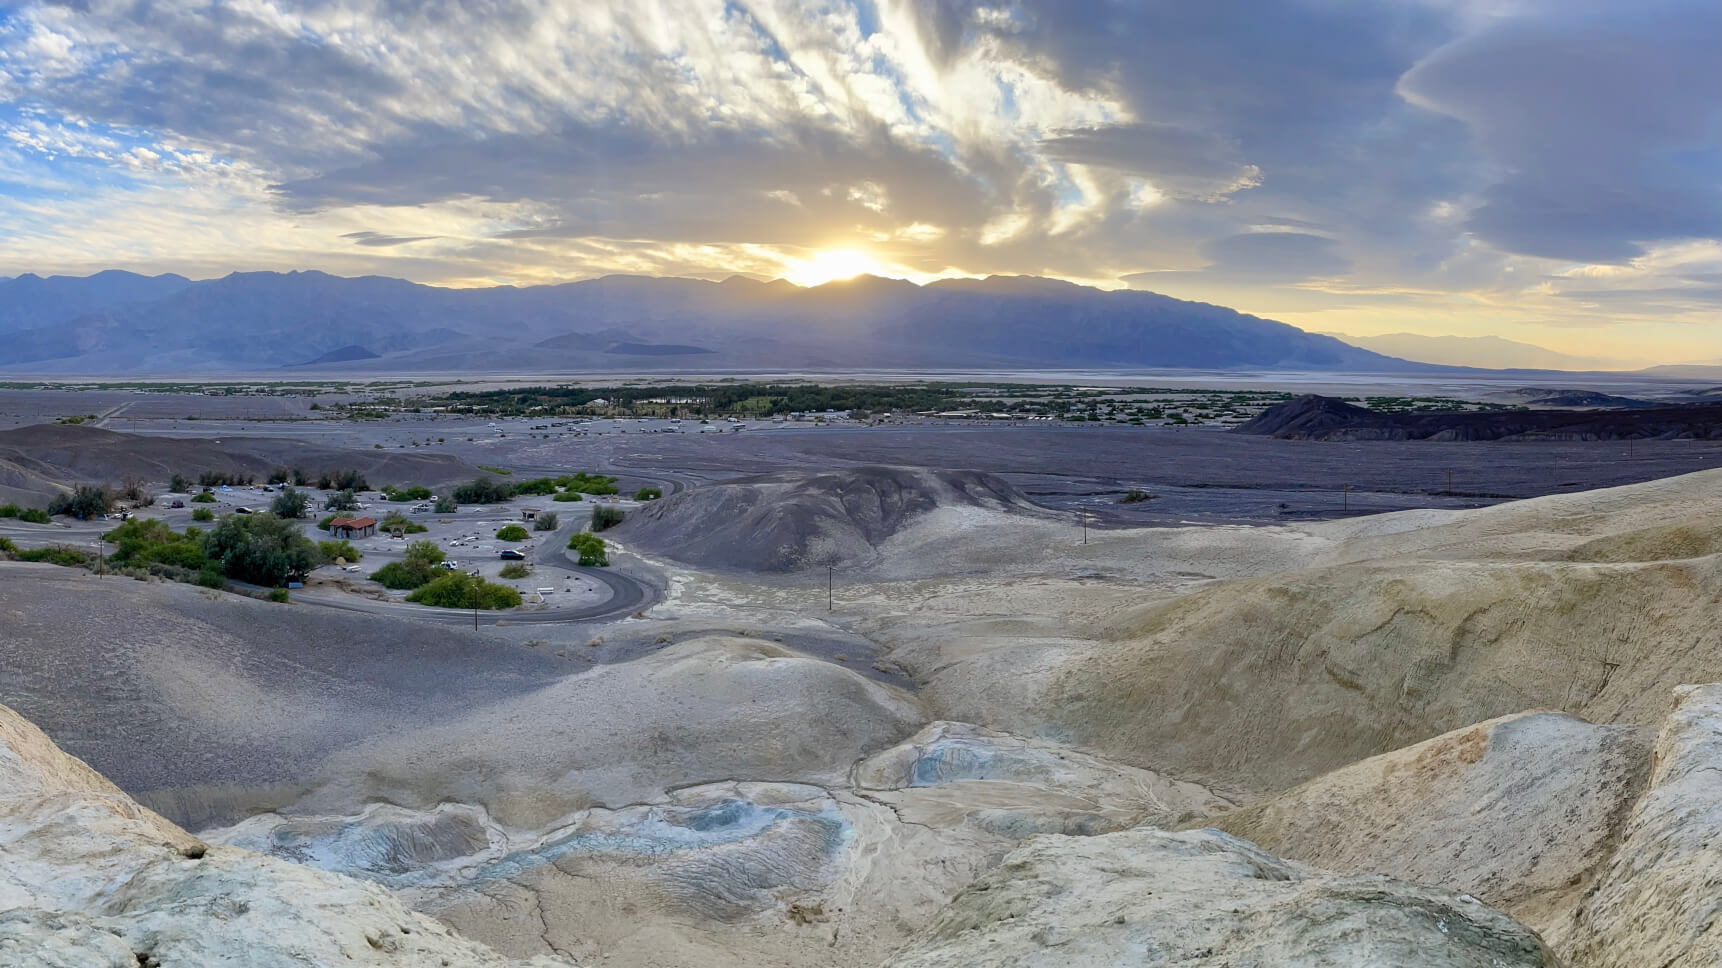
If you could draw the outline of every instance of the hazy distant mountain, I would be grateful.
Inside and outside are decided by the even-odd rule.
[[[1391,356],[1433,364],[1501,369],[1544,369],[1573,371],[1626,369],[1618,360],[1564,354],[1535,345],[1496,337],[1429,336],[1405,333],[1371,336],[1339,336],[1345,341],[1353,345]]]
[[[86,277],[22,275],[12,279],[0,278],[0,334],[68,321],[82,316],[131,303],[158,299],[191,285],[191,281],[179,275],[167,274],[151,277],[112,269]]]
[[[533,371],[630,369],[1081,368],[1099,367],[1404,371],[1428,368],[1225,308],[1132,290],[1109,292],[1031,276],[952,280],[919,286],[900,280],[860,277],[809,289],[735,276],[722,282],[623,275],[554,286],[450,290],[381,277],[343,278],[319,272],[254,272],[200,282],[108,272],[84,279],[0,279],[0,315],[13,330],[0,344],[0,367],[67,373],[254,371],[296,364],[337,371]]]

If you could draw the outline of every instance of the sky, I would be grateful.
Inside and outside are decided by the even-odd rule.
[[[861,271],[913,279],[1027,273],[1218,303],[1326,333],[1504,337],[1625,365],[1722,359],[1722,7],[1713,0],[1190,0],[965,2],[961,0],[568,0],[280,0],[0,3],[0,274],[176,271],[199,279],[260,268],[386,275],[449,286],[558,282],[618,272],[722,278],[735,272],[808,284]]]

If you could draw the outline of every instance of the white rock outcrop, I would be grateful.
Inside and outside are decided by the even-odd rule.
[[[888,968],[1214,968],[1310,968],[1363,964],[1376,968],[1555,968],[1558,962],[1532,931],[1473,899],[1375,876],[1336,875],[1273,857],[1253,845],[1212,829],[1171,833],[1146,827],[1093,837],[1050,835],[1036,838],[1011,853],[999,867],[964,890],[916,939],[887,962]]]
[[[60,751],[45,734],[6,706],[0,706],[0,966],[7,968],[128,968],[187,965],[277,968],[335,965],[441,968],[445,966],[568,968],[573,962],[548,957],[512,963],[428,917],[409,910],[382,887],[234,848],[208,845],[137,804],[83,762]]]

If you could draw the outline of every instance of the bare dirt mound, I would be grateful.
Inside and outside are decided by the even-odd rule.
[[[1722,439],[1722,405],[1700,404],[1593,410],[1542,410],[1475,412],[1404,413],[1379,412],[1311,393],[1278,405],[1233,429],[1234,433],[1290,439],[1327,440],[1402,440],[1475,441],[1513,439],[1615,440],[1624,439]]]
[[[634,514],[618,534],[635,548],[704,567],[762,572],[786,572],[827,565],[852,565],[874,559],[878,546],[919,516],[943,507],[971,507],[1032,514],[1042,511],[1001,478],[978,472],[871,466],[819,474],[784,474],[745,478],[691,490],[654,503]]]
[[[374,487],[389,483],[410,483],[431,486],[476,477],[478,469],[450,456],[329,448],[290,439],[229,437],[217,439],[181,438],[126,434],[80,425],[41,424],[0,432],[0,485],[17,499],[48,498],[66,485],[78,483],[112,483],[132,474],[162,486],[177,472],[194,479],[202,472],[246,473],[261,481],[277,467],[299,468],[313,477],[325,471],[358,470]]]

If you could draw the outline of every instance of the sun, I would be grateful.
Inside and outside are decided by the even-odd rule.
[[[784,277],[790,282],[803,287],[814,287],[836,280],[845,279],[864,274],[882,274],[882,267],[871,257],[857,250],[823,250],[812,258],[801,262],[791,267]]]

